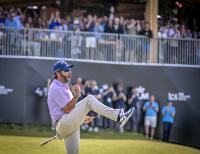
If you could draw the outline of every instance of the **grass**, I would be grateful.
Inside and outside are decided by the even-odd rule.
[[[80,154],[112,154],[110,153],[119,154],[170,154],[168,153],[177,154],[200,154],[200,150],[199,150],[192,148],[179,145],[169,144],[155,141],[145,140],[136,140],[124,139],[120,140],[112,139],[81,139],[80,150]],[[2,135],[4,136],[0,136],[0,154],[39,154],[37,153],[44,154],[64,154],[65,150],[63,141],[56,140],[50,143],[43,147],[44,148],[39,147],[39,143],[45,139],[47,138],[42,137],[28,137],[14,136],[10,136]]]
[[[24,136],[36,136],[45,137],[52,136],[56,133],[55,132],[54,130],[53,132],[49,126],[41,126],[33,125],[35,126],[30,125],[26,126],[13,124],[1,124],[0,127],[0,134],[3,135],[7,135]]]
[[[0,135],[5,135],[12,136],[12,135],[17,136],[21,136],[40,137],[48,137],[56,135],[54,130],[53,132],[49,126],[28,126],[25,127],[21,125],[9,124],[3,124],[1,125],[0,126]],[[99,133],[95,133],[81,132],[81,138],[100,139],[145,139],[142,134],[133,133],[131,132],[120,133],[113,131],[109,131],[100,131]]]
[[[93,133],[81,132],[80,154],[112,154],[110,153],[119,154],[170,154],[168,153],[177,154],[200,154],[200,150],[193,148],[185,146],[173,144],[165,143],[155,140],[149,140],[143,137],[143,135],[134,133],[118,133],[111,131],[102,131],[98,133]],[[0,154],[36,154],[40,153],[41,154],[62,154],[66,153],[65,148],[63,141],[55,140],[43,147],[44,148],[39,147],[39,143],[49,137],[53,136],[56,133],[47,126],[28,126],[26,127],[18,125],[0,125]]]

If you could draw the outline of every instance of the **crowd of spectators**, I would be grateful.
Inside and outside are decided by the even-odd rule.
[[[197,27],[192,30],[189,28],[188,28],[183,24],[179,24],[177,20],[177,19],[174,20],[166,22],[159,22],[158,27],[158,37],[165,38],[177,38],[198,39],[200,38],[200,32],[198,28],[199,27]]]
[[[14,9],[16,8],[6,9],[0,7],[0,25],[21,29],[24,28],[38,28],[53,29],[57,29],[67,31],[77,30],[80,31],[113,33],[123,34],[136,35],[145,35],[152,39],[153,34],[150,28],[149,22],[142,20],[137,20],[133,18],[125,18],[121,16],[119,17],[115,16],[115,12],[113,7],[111,7],[109,15],[101,16],[94,15],[83,12],[79,17],[69,16],[65,18],[61,18],[59,11],[52,13],[49,19],[45,19],[40,15],[39,11],[25,9],[23,12],[20,8]],[[200,33],[198,28],[191,30],[184,25],[180,24],[179,25],[177,19],[172,21],[163,22],[158,22],[158,37],[167,38],[200,38]]]
[[[101,59],[115,61],[148,62],[150,61],[150,52],[151,40],[144,37],[137,39],[130,37],[113,36],[101,35],[101,33],[128,34],[133,36],[138,35],[142,35],[148,38],[156,37],[150,28],[150,22],[142,20],[137,20],[133,18],[125,18],[121,16],[116,16],[113,6],[110,10],[110,14],[102,16],[93,15],[85,12],[83,12],[78,16],[67,16],[62,19],[59,11],[55,11],[50,14],[48,19],[46,19],[41,15],[39,10],[27,9],[23,10],[19,8],[4,9],[0,7],[0,26],[11,27],[16,29],[33,28],[56,30],[57,31],[38,31],[23,33],[6,34],[3,40],[5,41],[4,45],[13,46],[13,51],[17,47],[18,52],[23,55],[45,55],[49,56],[49,52],[53,56],[75,58],[95,59],[100,57],[96,57],[95,52],[99,54]],[[196,64],[199,60],[199,43],[196,41],[191,42],[183,41],[167,40],[159,39],[158,45],[159,53],[159,60],[161,63],[184,64]],[[173,20],[166,22],[159,20],[158,23],[158,38],[175,38],[198,39],[200,38],[200,33],[198,27],[197,27],[192,30],[188,28],[184,25],[180,25],[178,20]],[[72,35],[68,36],[60,31],[73,31]],[[86,33],[82,34],[77,32],[92,32],[95,36],[95,38],[88,37],[92,35]],[[4,47],[4,51],[11,48]],[[0,37],[4,33],[0,31]],[[67,49],[71,48],[71,53]],[[84,40],[84,36],[88,36]],[[61,43],[65,41],[65,45]],[[27,35],[25,38],[23,34]],[[22,39],[19,39],[20,35]],[[48,47],[48,53],[46,52]],[[105,55],[105,49],[107,53]],[[12,40],[14,41],[7,41]]]
[[[74,30],[92,32],[99,32],[124,34],[137,35],[137,34],[146,35],[145,30],[150,30],[149,27],[149,23],[144,21],[145,20],[136,20],[132,18],[128,19],[123,18],[125,17],[119,16],[121,17],[114,16],[114,12],[111,11],[111,14],[107,16],[107,15],[99,17],[96,15],[88,14],[84,13],[78,17],[68,16],[65,18],[61,18],[60,16],[60,12],[55,12],[51,14],[50,19],[43,19],[38,12],[34,10],[30,10],[32,11],[26,9],[22,12],[23,11],[19,8],[15,9],[16,8],[12,8],[8,10],[6,9],[0,8],[0,25],[2,26],[11,27],[19,29],[26,28],[40,28],[51,29],[55,30],[55,29],[67,31],[72,31]],[[153,37],[152,32],[149,36],[147,33],[147,36],[152,37]]]
[[[155,129],[157,126],[157,118],[159,110],[159,104],[156,100],[156,97],[153,95],[148,98],[144,99],[139,96],[139,92],[138,87],[127,87],[127,91],[122,83],[116,83],[112,85],[104,84],[101,86],[98,85],[97,81],[93,80],[87,80],[83,81],[81,77],[77,77],[76,83],[81,87],[82,96],[79,101],[89,95],[93,95],[100,101],[107,106],[114,108],[119,108],[117,109],[123,108],[127,110],[135,106],[135,111],[125,128],[120,128],[117,124],[106,118],[96,114],[95,112],[89,112],[89,115],[96,117],[92,124],[88,125],[86,124],[81,125],[82,130],[92,132],[98,132],[100,128],[103,129],[110,129],[121,132],[128,131],[143,132],[143,126],[144,128],[145,135],[148,139],[149,136],[152,140],[154,137]],[[169,141],[169,136],[175,114],[175,109],[172,104],[169,100],[168,105],[162,107],[161,111],[162,117],[162,121],[164,125],[164,129],[163,140]]]

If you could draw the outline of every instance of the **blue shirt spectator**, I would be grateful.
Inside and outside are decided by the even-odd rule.
[[[21,29],[25,28],[24,27],[22,23],[21,22],[21,16],[18,15],[14,17],[15,22],[16,20],[17,27],[15,28]]]
[[[159,109],[158,104],[158,103],[154,101],[153,103],[152,101],[152,103],[148,101],[148,102],[145,103],[143,107],[143,109],[146,109],[145,116],[156,116],[157,114],[158,113],[154,110],[158,110]]]
[[[163,127],[163,136],[162,140],[168,142],[169,142],[169,139],[172,126],[174,122],[175,113],[176,111],[175,112],[175,107],[172,106],[173,102],[169,101],[166,106],[165,105],[162,109],[162,113],[163,119],[162,117]]]
[[[60,26],[60,23],[57,21],[52,21],[49,26],[49,29],[56,29],[54,28]]]
[[[162,114],[163,116],[162,121],[164,122],[168,122],[173,123],[174,121],[174,116],[172,115],[175,115],[176,110],[175,112],[175,107],[171,106],[164,106],[162,109]]]
[[[61,24],[61,20],[59,16],[59,12],[55,12],[55,14],[53,13],[52,12],[51,17],[49,21],[48,20],[49,24],[49,29],[55,29],[55,28],[60,26]]]
[[[2,15],[0,11],[0,25],[5,25],[5,19]]]
[[[18,25],[17,24],[16,20],[13,18],[15,18],[15,14],[13,13],[11,13],[9,19],[8,17],[5,21],[5,26],[12,28],[17,28]]]
[[[102,37],[100,33],[103,33],[104,32],[104,28],[98,21],[97,23],[96,21],[95,26],[93,30],[94,33],[95,31],[95,35],[97,39],[101,39],[101,37]]]
[[[99,23],[93,28],[93,32],[97,32],[101,33],[104,32],[104,27],[100,24]]]

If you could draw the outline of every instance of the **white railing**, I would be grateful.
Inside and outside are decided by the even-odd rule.
[[[67,32],[54,30],[34,29],[27,29],[19,30],[8,28],[0,28],[0,54],[3,55],[36,56],[55,57],[61,57],[77,59],[84,59],[93,60],[121,62],[142,62],[146,63],[150,61],[149,58],[149,39],[145,37],[141,36],[134,36],[111,34],[101,33],[79,32]]]
[[[163,38],[159,38],[157,39],[158,51],[158,63],[171,64],[179,64],[196,65],[200,65],[200,39],[175,39],[167,38],[161,39]]]
[[[120,62],[133,63],[151,63],[182,64],[200,65],[200,40],[184,39],[166,39],[156,38],[150,39],[146,37],[142,36],[134,35],[123,35],[113,34],[99,33],[63,31],[42,29],[23,29],[21,30],[3,27],[0,30],[0,55],[28,56],[53,57],[59,57],[75,59],[93,60],[104,61]],[[153,57],[152,55],[157,56]]]

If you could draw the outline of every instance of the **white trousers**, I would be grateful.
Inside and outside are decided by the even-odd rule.
[[[65,142],[67,154],[77,154],[79,153],[80,133],[80,125],[81,125],[84,118],[87,114],[91,110],[114,121],[117,121],[118,116],[119,112],[119,109],[114,109],[106,106],[95,98],[94,96],[90,95],[88,96],[76,104],[75,108],[69,113],[68,114],[64,114],[57,124],[56,129],[57,133],[62,136]]]

